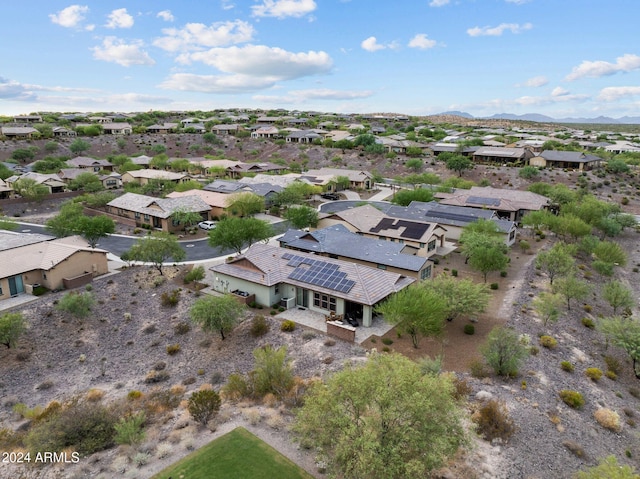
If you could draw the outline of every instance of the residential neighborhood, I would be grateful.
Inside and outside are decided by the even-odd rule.
[[[22,406],[0,408],[1,429],[38,431],[38,422],[20,425],[26,411],[72,394],[101,397],[94,404],[107,404],[107,393],[144,412],[147,422],[137,428],[154,436],[156,464],[140,465],[118,452],[118,466],[151,477],[192,451],[210,442],[232,414],[255,434],[277,433],[283,451],[292,449],[299,410],[317,378],[338,377],[352,365],[405,360],[445,391],[460,388],[463,400],[448,398],[469,425],[468,440],[491,449],[491,460],[510,461],[511,445],[521,451],[538,429],[555,438],[555,452],[576,471],[584,460],[562,441],[573,441],[595,458],[611,445],[588,443],[557,426],[618,434],[613,443],[635,452],[635,400],[635,358],[616,328],[623,313],[627,326],[637,321],[637,219],[640,215],[639,130],[601,130],[529,122],[467,121],[463,118],[343,114],[306,111],[236,109],[207,112],[35,114],[7,118],[2,125],[0,156],[0,342],[4,343],[2,393]],[[262,354],[279,354],[293,381],[258,396],[255,370]],[[184,404],[198,391],[213,391],[222,405],[200,422]],[[505,341],[518,352],[506,370],[495,357],[494,341]],[[302,451],[298,460],[312,477],[322,477],[312,452]],[[601,409],[619,415],[613,430],[595,418]],[[486,459],[463,447],[461,464],[486,464]],[[108,465],[113,442],[88,454]],[[487,404],[499,411],[486,427],[481,421]],[[571,397],[564,389],[586,398],[586,405],[574,408]],[[36,432],[14,438],[28,448]],[[23,381],[19,373],[32,366],[36,372]],[[496,436],[489,435],[484,428],[505,428]],[[160,458],[157,450],[181,450]],[[156,403],[161,390],[169,405]],[[125,443],[140,455],[138,443]],[[61,372],[78,370],[69,380]]]

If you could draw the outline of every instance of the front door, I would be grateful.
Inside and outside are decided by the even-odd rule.
[[[15,296],[24,292],[24,288],[23,281],[21,275],[17,275],[9,278],[8,279],[10,294],[10,296]]]
[[[303,288],[296,288],[296,302],[297,306],[308,307],[308,290]]]

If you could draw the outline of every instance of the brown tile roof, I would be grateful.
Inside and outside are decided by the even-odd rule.
[[[270,286],[280,283],[285,283],[367,305],[373,305],[412,283],[414,279],[398,274],[344,261],[337,260],[297,251],[292,251],[277,247],[261,244],[255,244],[241,256],[228,263],[221,264],[211,267],[212,271],[234,277],[265,286]],[[288,277],[296,268],[287,264],[290,260],[282,256],[288,253],[338,266],[339,271],[346,274],[346,278],[355,283],[348,292],[341,292],[333,289],[312,284]]]
[[[132,193],[125,193],[125,194],[109,202],[108,206],[161,218],[169,218],[176,210],[183,209],[192,212],[208,212],[211,207],[198,196],[192,195],[183,196],[178,198],[157,198],[149,196]]]

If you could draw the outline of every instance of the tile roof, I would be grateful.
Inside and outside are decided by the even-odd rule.
[[[182,173],[178,173],[169,171],[150,169],[141,169],[139,170],[134,170],[128,171],[124,174],[129,174],[131,177],[136,178],[156,179],[163,180],[179,180],[189,175]]]
[[[289,230],[279,240],[280,244],[295,249],[309,252],[333,254],[354,259],[417,272],[424,268],[428,260],[423,257],[402,253],[405,245],[398,243],[364,237],[350,232],[344,225],[339,224],[310,232],[298,230]]]
[[[182,199],[190,197],[197,197],[200,199],[210,207],[226,208],[229,198],[229,194],[202,190],[194,189],[182,192],[173,192],[167,195],[167,199]]]
[[[194,212],[202,212],[209,211],[210,206],[198,196],[192,195],[188,195],[175,198],[157,198],[149,196],[132,193],[125,193],[125,194],[113,200],[107,204],[109,206],[161,218],[169,218],[176,210],[183,209]]]
[[[30,271],[37,270],[42,270],[47,271],[79,251],[89,251],[107,254],[107,251],[99,249],[92,249],[81,237],[73,237],[69,238],[64,238],[48,240],[42,240],[26,245],[0,251],[0,263],[2,267],[0,271],[0,277],[4,278]]]
[[[528,191],[501,189],[490,187],[479,187],[475,186],[468,190],[458,190],[453,193],[439,193],[435,196],[441,198],[439,203],[460,206],[482,207],[504,211],[511,211],[528,210],[533,211],[542,209],[550,203],[547,197]]]
[[[346,278],[355,282],[348,292],[337,291],[333,289],[316,285],[288,277],[297,268],[289,264],[290,260],[282,257],[287,253],[292,254],[290,250],[263,244],[255,244],[242,255],[229,262],[213,266],[211,271],[227,275],[265,286],[270,286],[281,283],[290,284],[362,304],[373,305],[383,300],[389,295],[402,289],[416,280],[399,274],[344,261],[336,260],[302,252],[295,252],[295,255],[312,260],[318,260],[331,265],[337,266],[339,271],[346,274]]]

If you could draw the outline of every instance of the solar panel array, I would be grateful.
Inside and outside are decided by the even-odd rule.
[[[496,198],[491,198],[474,196],[470,196],[467,200],[467,203],[483,205],[499,206],[500,204],[500,199]]]
[[[289,253],[284,253],[281,258],[289,260],[286,265],[296,267],[288,276],[289,279],[297,280],[303,282],[345,293],[349,292],[355,284],[355,281],[347,279],[347,274],[339,270],[339,266],[335,264],[320,260],[300,256]]]

